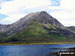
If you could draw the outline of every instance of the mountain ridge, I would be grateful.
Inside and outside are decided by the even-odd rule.
[[[37,42],[41,41],[49,41],[47,42],[52,41],[73,41],[75,38],[74,39],[75,35],[75,34],[70,28],[66,27],[63,25],[56,19],[50,15],[46,12],[44,11],[40,11],[42,12],[31,13],[26,16],[22,18],[18,21],[12,24],[8,25],[0,25],[0,33],[4,35],[6,37],[7,37],[5,41],[10,41],[8,42],[13,41],[23,41],[32,42],[36,42],[35,40],[39,41]],[[71,37],[72,40],[70,40]]]
[[[48,22],[48,23],[55,24],[59,25],[58,27],[64,26],[58,22],[58,21],[47,13],[45,11],[37,12],[37,13],[32,13],[27,15],[28,15],[22,18],[18,21],[12,24],[9,25],[1,25],[1,27],[0,27],[0,32],[6,32],[13,29],[15,30],[14,28],[18,28],[21,29],[23,25],[26,26],[30,21],[32,21],[33,19],[41,16],[43,18],[45,13],[45,17],[47,16],[48,17],[48,20],[50,17],[51,19],[49,20],[50,22]],[[51,22],[52,21],[54,20],[54,21],[57,21],[57,23]],[[47,20],[45,23],[47,23],[47,21],[49,21]],[[44,19],[44,22],[47,18],[46,19]],[[16,29],[17,31],[19,31]],[[10,35],[9,33],[8,35]],[[52,19],[54,19],[52,20]],[[40,20],[41,21],[41,20]],[[59,24],[60,24],[60,25]]]

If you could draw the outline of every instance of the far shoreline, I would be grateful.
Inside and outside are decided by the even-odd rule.
[[[0,43],[0,46],[5,46],[18,45],[50,45],[55,44],[53,45],[58,44],[56,45],[61,44],[75,44],[75,42],[43,42],[35,43],[31,43],[19,42],[7,42],[5,43]]]

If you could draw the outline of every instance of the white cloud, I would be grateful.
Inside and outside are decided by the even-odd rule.
[[[57,8],[53,7],[55,8],[51,10],[53,10],[51,13],[52,16],[56,18],[62,23],[66,26],[74,25],[75,27],[75,22],[74,24],[75,18],[75,0],[61,0],[61,2],[60,6],[56,7]]]
[[[19,10],[23,9],[21,10],[25,9],[23,10],[27,9],[38,8],[36,7],[46,6],[50,5],[49,0],[16,0],[12,1],[6,2],[2,4],[2,10],[1,8],[0,12],[4,14],[10,15],[14,13],[17,13],[15,14],[22,12]]]
[[[75,9],[75,0],[61,0],[61,8],[66,9]]]
[[[75,22],[75,0],[61,0],[60,6],[51,6],[52,4],[51,5],[52,0],[12,0],[14,1],[10,1],[4,2],[1,6],[0,13],[3,14],[10,16],[4,19],[0,20],[0,23],[6,23],[7,24],[12,23],[18,20],[22,17],[23,17],[27,14],[33,12],[42,11],[42,10],[46,11],[50,11],[50,14],[54,17],[58,19],[59,21],[65,25],[75,25],[74,20]]]
[[[29,12],[34,12],[38,10],[34,10],[36,7],[37,9],[41,7],[44,7],[45,6],[45,7],[50,5],[50,1],[49,0],[13,0],[13,1],[8,1],[3,3],[3,4],[1,5],[0,14],[8,15],[9,17],[8,17],[0,21],[0,22],[7,21],[9,23],[9,20],[11,24],[12,22],[14,22],[17,20],[16,18],[20,19],[20,18],[24,16],[24,14],[26,14],[27,13],[28,14]],[[30,9],[35,11],[29,11],[29,12],[26,12],[27,10],[30,10]],[[21,17],[19,17],[17,16],[19,14],[19,16],[22,15]],[[16,17],[12,17],[12,16],[16,16]],[[44,9],[41,9],[41,10],[44,10]],[[40,11],[39,9],[38,11]],[[10,17],[11,19],[9,19]],[[14,18],[15,18],[15,21]],[[26,12],[26,13],[25,12]],[[11,21],[10,21],[11,20]]]
[[[6,19],[2,19],[1,18],[0,23],[5,24],[10,24],[17,21],[25,15],[26,14],[15,14],[17,15],[13,15],[9,17],[4,18]]]

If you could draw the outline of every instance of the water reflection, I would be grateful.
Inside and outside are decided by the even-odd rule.
[[[75,56],[75,47],[72,47],[68,48],[50,48],[54,50],[60,50],[57,52],[51,52],[47,55],[50,56]]]

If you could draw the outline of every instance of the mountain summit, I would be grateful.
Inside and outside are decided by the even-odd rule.
[[[61,23],[54,18],[46,12],[44,11],[40,11],[42,12],[33,13],[29,14],[26,16],[22,18],[18,21],[12,24],[8,25],[0,25],[0,32],[2,33],[7,32],[8,35],[13,34],[11,33],[17,32],[21,30],[25,27],[32,22],[35,22],[33,21],[38,22],[42,24],[49,24],[53,25],[57,27],[62,27],[60,28],[64,27]]]
[[[0,25],[0,29],[1,37],[3,36],[4,37],[2,38],[7,37],[6,40],[7,41],[22,41],[35,42],[37,39],[37,43],[39,41],[49,41],[47,42],[52,41],[64,41],[68,40],[71,41],[69,40],[70,38],[74,39],[75,34],[73,34],[75,33],[70,30],[69,29],[69,28],[64,27],[59,21],[50,15],[46,12],[44,11],[40,11],[42,12],[31,13],[22,18],[18,21],[12,24],[8,25]]]

